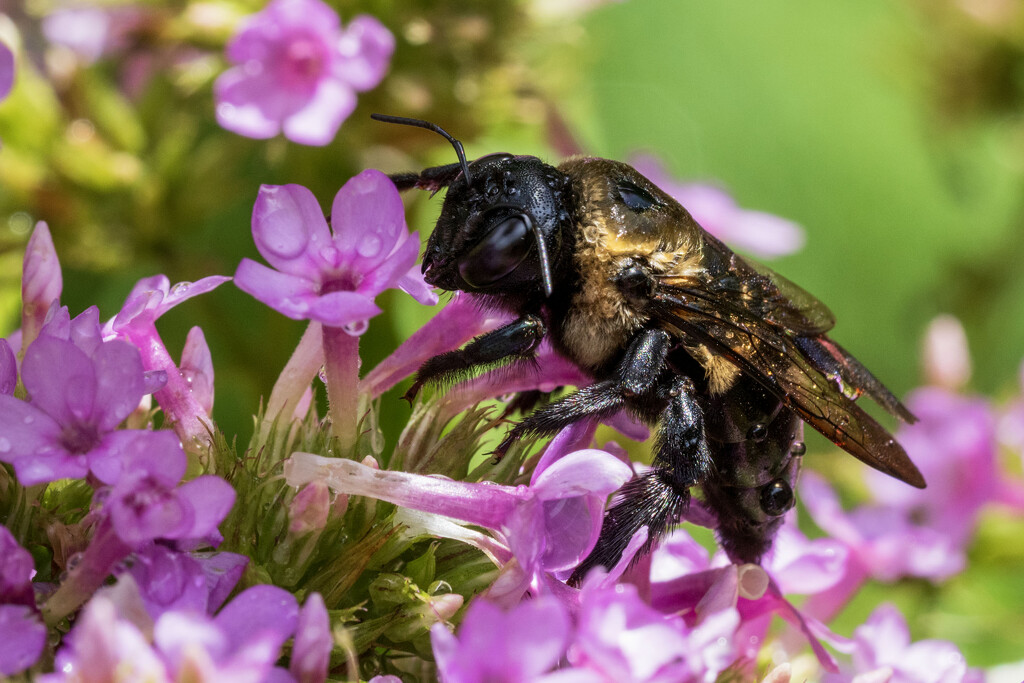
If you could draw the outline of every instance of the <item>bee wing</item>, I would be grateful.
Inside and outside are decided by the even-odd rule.
[[[708,280],[703,284],[719,305],[734,305],[741,311],[762,319],[786,331],[800,335],[819,335],[833,328],[835,324],[834,315],[826,305],[801,287],[759,262],[736,254],[714,236],[703,233],[705,262],[709,267]]]
[[[890,433],[845,394],[835,379],[857,378],[856,372],[841,370],[839,362],[823,371],[804,354],[802,346],[825,349],[830,345],[842,351],[844,359],[854,360],[826,337],[808,335],[803,328],[788,330],[778,322],[801,308],[797,305],[783,314],[769,315],[770,303],[752,298],[750,287],[716,286],[713,280],[700,286],[660,284],[653,297],[652,314],[684,339],[705,345],[713,353],[723,356],[758,381],[827,438],[866,464],[919,488],[926,486],[922,475]],[[849,389],[854,395],[869,388],[855,385]],[[864,369],[872,381],[882,385]],[[879,391],[871,386],[871,396]],[[838,377],[830,377],[832,369]],[[864,367],[853,361],[860,370]]]

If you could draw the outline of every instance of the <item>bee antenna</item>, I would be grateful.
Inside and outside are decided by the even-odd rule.
[[[373,113],[370,118],[382,122],[413,126],[428,129],[441,135],[447,139],[453,146],[459,159],[467,185],[470,183],[470,176],[467,161],[462,143],[447,132],[438,125],[424,120]]]

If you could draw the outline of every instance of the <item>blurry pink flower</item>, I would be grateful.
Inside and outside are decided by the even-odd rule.
[[[11,50],[2,42],[0,42],[0,100],[4,99],[10,92],[13,87],[15,69],[14,56]]]
[[[395,43],[392,34],[375,18],[365,15],[354,18],[344,30],[335,11],[319,0],[274,0],[265,9],[250,18],[227,46],[227,57],[235,66],[220,76],[215,84],[217,119],[224,128],[245,136],[260,139],[273,137],[282,131],[288,139],[302,144],[325,145],[332,140],[341,124],[356,107],[356,93],[376,87],[386,72]]]
[[[866,622],[855,630],[851,649],[853,661],[852,670],[839,674],[826,674],[822,680],[826,683],[853,683],[870,680],[888,681],[892,683],[982,683],[984,676],[980,670],[968,668],[964,657],[952,642],[937,640],[923,640],[912,644],[906,621],[894,606],[886,603],[875,609]],[[876,673],[878,678],[869,676]]]
[[[732,247],[747,251],[756,256],[770,258],[790,254],[799,250],[804,245],[804,236],[801,228],[793,222],[768,213],[744,209],[738,206],[733,198],[721,189],[707,184],[682,182],[671,176],[660,161],[650,155],[640,155],[631,159],[634,167],[660,188],[682,204],[705,230]]]
[[[94,62],[104,56],[128,47],[131,41],[131,35],[146,19],[145,9],[130,6],[106,7],[98,4],[93,6],[85,5],[60,8],[47,14],[42,21],[42,32],[50,43],[66,47],[87,64]]]

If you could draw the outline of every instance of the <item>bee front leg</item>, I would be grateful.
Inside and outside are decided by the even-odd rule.
[[[676,525],[690,502],[690,487],[706,479],[713,467],[704,431],[703,413],[697,402],[692,381],[685,377],[674,376],[659,387],[657,393],[668,401],[662,412],[652,469],[627,483],[620,489],[606,514],[598,540],[590,555],[579,565],[570,578],[570,584],[578,586],[591,568],[598,566],[611,568],[618,562],[632,537],[644,526],[649,530],[647,540],[634,559],[648,553],[672,527]]]
[[[502,327],[475,338],[460,349],[444,353],[427,360],[420,368],[413,384],[402,398],[411,401],[426,382],[454,381],[465,377],[477,370],[492,368],[512,360],[530,358],[547,331],[543,322],[537,315],[528,314]]]

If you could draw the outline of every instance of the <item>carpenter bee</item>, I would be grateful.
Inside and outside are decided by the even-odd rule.
[[[574,157],[555,167],[535,157],[493,153],[468,163],[461,144],[438,126],[424,121],[374,114],[376,120],[427,128],[444,136],[455,148],[459,162],[391,177],[400,189],[447,190],[439,219],[427,245],[422,268],[427,283],[445,290],[472,292],[489,305],[517,316],[514,321],[422,364],[410,394],[427,382],[456,379],[476,371],[532,357],[543,338],[596,381],[535,411],[510,430],[496,451],[499,457],[523,435],[550,435],[581,419],[604,417],[623,409],[658,428],[651,469],[627,483],[614,497],[595,548],[571,578],[577,583],[593,565],[613,566],[637,530],[648,527],[647,552],[681,517],[689,505],[691,488],[700,487],[706,506],[716,515],[719,541],[733,562],[758,562],[794,501],[793,489],[803,452],[802,423],[807,423],[861,461],[915,487],[924,488],[924,478],[890,433],[853,401],[865,392],[888,412],[909,423],[916,420],[905,406],[855,358],[825,334],[835,323],[829,308],[789,280],[735,253],[701,227],[681,205],[627,164],[600,158]]]

